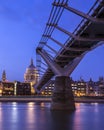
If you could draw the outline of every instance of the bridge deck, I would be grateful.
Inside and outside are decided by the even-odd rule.
[[[73,34],[79,38],[84,38],[79,40],[74,38],[70,38],[66,41],[65,46],[65,47],[60,49],[58,53],[54,59],[54,61],[62,67],[64,68],[66,65],[70,63],[71,64],[75,58],[81,56],[82,54],[86,54],[86,53],[99,45],[99,39],[101,39],[100,41],[104,41],[104,24],[98,23],[97,22],[95,23],[88,20],[83,21],[78,26],[73,33]],[[38,91],[39,90],[54,76],[54,73],[48,68],[41,79],[40,80],[36,87]],[[100,2],[98,6],[93,12],[91,16],[93,16],[95,18],[104,19],[104,1]],[[70,49],[64,49],[66,48],[72,48]],[[86,40],[83,40],[84,39]]]

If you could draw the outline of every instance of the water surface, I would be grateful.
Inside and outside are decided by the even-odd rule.
[[[71,113],[72,112],[64,111],[50,111],[50,103],[37,103],[31,102],[27,103],[9,102],[0,102],[0,130],[104,130],[104,104],[92,103],[76,103],[76,111]]]

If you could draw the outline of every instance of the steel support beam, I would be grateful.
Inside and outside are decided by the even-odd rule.
[[[39,70],[38,69],[39,72],[44,73],[45,73],[45,71]]]
[[[78,65],[85,55],[85,54],[89,52],[89,50],[87,51],[85,51],[81,56],[77,57],[70,63],[64,68],[64,71],[65,75],[71,75],[71,74],[76,67]],[[104,41],[99,42],[97,45],[96,45],[91,48],[90,51],[94,49],[99,46],[104,45]]]
[[[86,51],[91,49],[88,48],[78,48],[70,47],[68,48],[67,46],[66,50],[78,52],[79,51]]]
[[[45,65],[47,68],[47,64],[45,64],[45,63],[41,61],[41,64]]]
[[[86,38],[74,35],[74,34],[66,30],[61,27],[60,27],[57,25],[53,25],[51,26],[55,26],[55,28],[61,31],[75,39],[75,40],[80,41],[87,41],[85,42],[89,41],[93,41],[91,42],[96,41],[104,41],[104,37],[102,38],[87,38],[86,36]]]
[[[49,37],[50,39],[58,45],[62,47],[63,49],[64,47],[64,45],[58,41],[51,37]]]
[[[46,50],[43,50],[37,49],[37,53],[39,53],[45,61],[50,67],[55,74],[61,76],[63,73],[63,71],[61,67],[53,61],[45,51]]]
[[[102,45],[104,45],[104,41],[101,41],[99,42],[90,49],[92,50]]]
[[[71,74],[74,70],[76,67],[80,62],[84,56],[85,55],[81,55],[81,56],[75,58],[71,63],[69,61],[69,63],[64,69],[65,75],[71,75]]]
[[[55,6],[59,6],[63,7],[68,10],[76,14],[77,15],[87,19],[88,20],[92,22],[100,24],[104,24],[104,19],[101,19],[95,18],[91,16],[89,16],[89,15],[82,12],[71,7],[70,7],[66,4],[54,2],[53,5]]]
[[[77,48],[71,47],[67,47],[58,41],[51,37],[50,38],[50,39],[59,45],[66,50],[73,51],[77,51],[75,52],[82,51],[86,51],[90,49],[88,48]]]
[[[77,66],[84,56],[85,55],[78,56],[70,63],[69,64],[67,67],[63,68],[62,68],[55,62],[58,60],[53,61],[49,56],[47,53],[48,52],[44,52],[46,51],[44,50],[37,49],[37,51],[42,57],[52,70],[54,73],[55,74],[59,76],[68,76],[72,73],[76,66]],[[67,63],[69,61],[68,59]],[[62,60],[61,62],[63,62]]]
[[[71,55],[66,54],[68,55],[60,54],[60,57],[65,58],[74,58],[79,56],[77,55],[72,54],[74,55],[71,54]]]
[[[68,64],[69,60],[70,59],[62,60],[55,59],[55,62],[62,63],[63,63],[67,62]],[[65,58],[65,57],[64,56],[64,58]]]
[[[56,54],[57,54],[57,51],[55,50],[44,42],[39,42],[42,44],[43,44],[51,50]]]
[[[44,68],[38,65],[37,67],[40,67],[41,69],[46,71],[46,68]]]

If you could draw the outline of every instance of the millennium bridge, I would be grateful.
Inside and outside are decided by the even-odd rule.
[[[35,86],[37,93],[41,92],[42,89],[46,86],[51,83],[51,79],[54,78],[55,82],[55,86],[54,88],[51,106],[52,111],[53,110],[75,110],[75,106],[74,99],[71,86],[70,83],[70,76],[71,74],[80,62],[88,52],[101,45],[104,43],[104,0],[95,0],[95,3],[93,3],[93,7],[92,5],[87,13],[86,13],[70,6],[70,4],[68,0],[54,0],[52,4],[52,8],[49,17],[48,21],[47,21],[45,29],[40,41],[39,44],[36,49],[37,57],[37,65],[40,76],[39,83]],[[60,19],[66,10],[68,14],[69,12],[69,17],[71,17],[70,14],[72,13],[82,19],[81,20],[75,28],[74,31],[69,31],[69,29],[65,29],[61,24],[60,26]],[[62,38],[65,34],[67,37],[66,41],[64,43],[59,41],[56,34],[55,36],[54,33],[55,31],[60,32],[61,32],[60,38],[61,36]],[[73,21],[69,21],[69,24],[73,24]],[[67,18],[62,21],[66,21],[69,19]],[[57,48],[56,46],[58,46],[58,50]]]

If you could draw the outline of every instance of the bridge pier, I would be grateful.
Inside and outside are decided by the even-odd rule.
[[[75,110],[75,104],[73,95],[71,85],[70,78],[67,76],[57,76],[55,79],[55,85],[53,93],[52,101],[51,104],[51,108],[49,109],[54,110]]]

